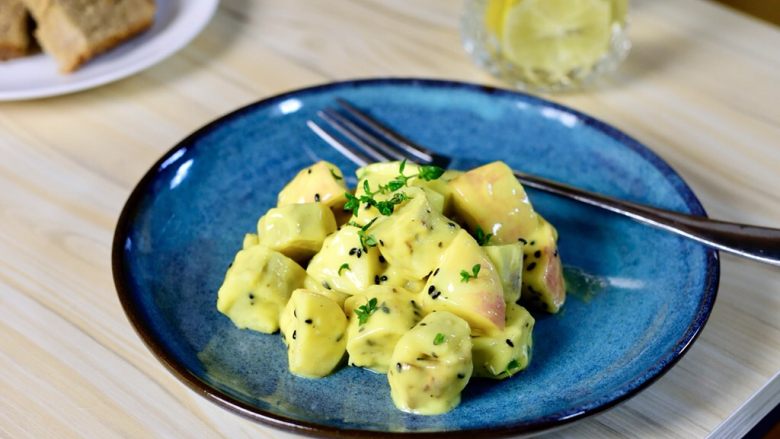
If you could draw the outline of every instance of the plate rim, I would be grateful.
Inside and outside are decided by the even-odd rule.
[[[532,422],[522,422],[494,428],[487,427],[453,431],[419,431],[397,432],[361,429],[345,429],[294,419],[267,411],[245,403],[213,387],[199,378],[184,365],[175,360],[171,352],[156,339],[131,291],[129,274],[124,261],[125,238],[129,235],[131,220],[152,182],[168,159],[224,123],[259,107],[268,106],[302,94],[350,87],[396,85],[429,88],[459,88],[481,93],[504,95],[520,98],[530,103],[552,108],[574,115],[587,125],[606,134],[637,153],[662,173],[673,186],[692,213],[707,217],[705,210],[692,189],[672,167],[651,149],[620,130],[592,116],[558,103],[519,91],[468,82],[411,77],[380,77],[329,82],[292,90],[261,99],[220,116],[188,135],[159,158],[146,172],[133,189],[119,215],[112,243],[112,268],[114,283],[122,308],[135,331],[155,357],[180,381],[201,396],[245,418],[270,426],[305,435],[356,438],[397,438],[401,437],[454,438],[495,437],[513,434],[533,434],[570,424],[575,421],[605,411],[638,394],[668,372],[689,350],[706,325],[716,299],[720,280],[720,260],[718,250],[705,247],[706,268],[702,298],[688,328],[666,354],[616,392],[606,401],[600,401],[593,407],[556,413]]]
[[[192,8],[203,9],[200,13],[194,15],[202,20],[194,22],[194,26],[188,27],[185,31],[170,37],[171,44],[161,50],[153,51],[150,55],[139,62],[125,66],[120,65],[116,68],[94,77],[62,84],[45,85],[45,86],[12,91],[0,92],[0,102],[26,101],[66,95],[95,88],[129,77],[153,66],[173,55],[185,47],[204,30],[215,14],[219,4],[220,0],[200,0],[193,2],[186,0],[176,0],[178,9],[174,16],[173,23],[181,19],[182,13],[181,8]],[[72,74],[79,74],[77,70]]]

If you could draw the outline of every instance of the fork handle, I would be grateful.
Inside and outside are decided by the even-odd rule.
[[[733,223],[710,219],[706,217],[689,215],[617,199],[543,178],[514,171],[515,176],[524,185],[572,199],[632,218],[637,221],[687,237],[723,251],[780,267],[780,229]]]

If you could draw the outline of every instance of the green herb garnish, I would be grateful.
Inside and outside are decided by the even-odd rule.
[[[347,200],[344,206],[344,210],[353,212],[353,216],[357,216],[361,204],[376,208],[383,215],[388,216],[392,214],[395,206],[410,198],[402,192],[395,194],[389,199],[385,201],[379,201],[374,197],[378,194],[388,194],[396,192],[407,185],[409,179],[417,177],[425,181],[431,181],[437,179],[444,173],[444,169],[437,166],[429,165],[420,166],[418,174],[408,176],[404,175],[404,171],[407,161],[403,160],[399,167],[399,175],[384,185],[379,185],[376,191],[371,190],[369,180],[363,179],[363,188],[364,194],[358,197],[349,193],[345,193]]]
[[[430,181],[435,180],[442,176],[445,171],[443,168],[437,166],[429,165],[424,165],[419,167],[419,172],[417,176],[421,179],[425,181]]]
[[[404,192],[400,192],[393,195],[389,200],[377,202],[375,206],[379,212],[383,215],[388,216],[392,214],[395,206],[399,204],[408,199],[408,197]]]
[[[475,231],[475,238],[479,245],[482,246],[487,245],[490,240],[493,236],[494,235],[490,233],[486,234],[485,233],[481,228],[478,225]]]
[[[461,282],[468,282],[471,278],[476,279],[481,268],[481,264],[476,264],[472,267],[472,271],[471,274],[465,270],[461,270],[460,274],[461,276]]]
[[[515,358],[508,363],[505,372],[510,376],[514,375],[512,371],[519,368],[520,367],[518,362]]]
[[[347,200],[344,205],[343,209],[346,211],[352,211],[353,216],[357,216],[359,211],[360,203],[360,199],[356,197],[352,194],[348,192],[345,192],[345,196]]]
[[[365,324],[370,316],[377,310],[377,298],[371,298],[366,305],[359,306],[355,311],[355,313],[358,317],[359,321],[359,325]]]
[[[440,345],[445,342],[446,338],[444,334],[440,333],[437,333],[433,341],[433,344],[436,345]]]
[[[351,270],[351,269],[348,263],[344,263],[339,267],[338,271],[338,275],[340,276],[343,270]]]
[[[358,234],[363,251],[367,251],[368,247],[375,247],[377,244],[377,240],[373,235],[367,234],[367,231],[371,226],[378,218],[374,218],[365,225],[361,226],[352,220],[346,224],[359,228]]]
[[[384,194],[386,186],[380,186],[379,190],[375,191],[371,191],[369,181],[364,179],[363,186],[365,194],[357,197],[349,193],[344,193],[347,200],[344,206],[344,210],[348,211],[352,211],[353,215],[357,217],[361,203],[375,208],[383,215],[388,216],[392,214],[395,206],[408,199],[408,196],[402,192],[394,194],[390,199],[383,201],[376,201],[375,194]]]

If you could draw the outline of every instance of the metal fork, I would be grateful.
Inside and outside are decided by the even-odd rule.
[[[672,232],[727,252],[780,267],[780,229],[734,223],[670,211],[610,197],[544,178],[514,171],[515,176],[524,185],[572,199],[629,217],[639,222]],[[405,159],[421,164],[430,164],[446,167],[451,159],[415,143],[388,128],[346,101],[338,98],[339,110],[327,109],[318,112],[318,116],[337,133],[345,138],[346,142],[339,139],[314,121],[307,121],[308,127],[340,153],[359,166],[364,166],[370,163]]]

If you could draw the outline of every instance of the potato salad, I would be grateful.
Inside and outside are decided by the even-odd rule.
[[[341,169],[323,160],[300,171],[278,195],[278,203],[259,219],[256,233],[246,234],[218,292],[217,308],[238,327],[270,334],[279,331],[286,346],[290,372],[305,378],[325,377],[345,364],[387,375],[392,401],[399,410],[426,416],[448,412],[459,404],[461,393],[472,377],[506,380],[526,368],[531,360],[534,317],[527,311],[557,313],[565,301],[565,290],[555,228],[534,210],[523,188],[505,163],[495,162],[464,172],[404,162],[375,163],[357,170],[358,185],[353,191],[346,187]]]

